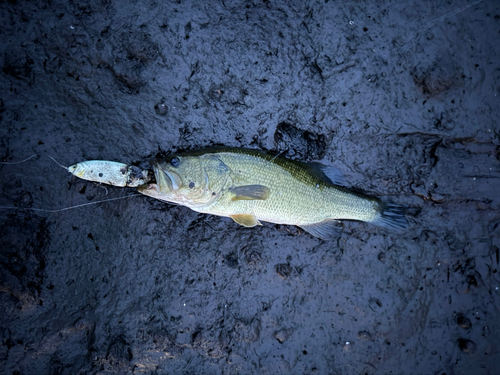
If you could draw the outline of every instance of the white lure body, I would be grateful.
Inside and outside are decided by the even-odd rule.
[[[74,175],[82,179],[90,181],[97,182],[120,187],[136,187],[147,183],[151,180],[151,176],[147,170],[141,170],[140,168],[122,163],[102,160],[92,160],[81,162],[70,166],[66,169]]]

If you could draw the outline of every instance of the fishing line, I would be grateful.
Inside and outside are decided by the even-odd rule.
[[[276,155],[270,160],[271,163],[280,156],[286,151],[287,151],[289,147],[286,148],[286,149],[280,152]]]
[[[55,213],[88,206],[106,202],[114,201],[134,197],[142,195],[140,194],[134,194],[129,196],[113,198],[92,202],[77,205],[58,209],[25,208],[10,206],[0,206],[0,210],[25,210],[39,212]],[[429,22],[427,26],[417,31],[416,34],[429,29],[438,23],[457,14],[461,13],[474,6],[484,1],[482,0],[477,0],[472,3],[449,12]],[[14,165],[26,162],[39,155],[36,154],[33,154],[33,155],[23,160],[15,162],[0,162],[0,165]],[[271,161],[272,162],[281,155],[289,150],[290,144],[285,141],[285,149],[279,152]],[[46,155],[60,167],[67,171],[69,169],[50,156]],[[302,138],[306,131],[308,131],[312,124],[310,123],[299,133]],[[414,36],[410,40],[415,41]]]
[[[57,209],[30,208],[28,207],[4,206],[0,206],[0,210],[18,210],[39,212],[56,213],[61,212],[69,210],[88,206],[107,202],[120,200],[124,199],[138,196],[142,196],[142,194],[133,194],[126,196],[122,197],[118,197],[101,200],[93,202],[90,202],[68,207]],[[0,164],[9,164],[7,165],[15,164],[19,164],[27,161],[39,155],[35,154],[21,161],[15,162],[0,162]],[[48,155],[46,155],[60,167],[68,171],[68,167],[64,166],[52,157]],[[108,194],[108,190],[103,186],[102,186],[106,192],[106,196]]]
[[[437,23],[442,21],[454,15],[462,12],[477,4],[481,3],[484,0],[478,0],[474,2],[474,3],[466,5],[462,7],[449,12],[429,23],[429,24],[430,25],[425,28],[420,30],[421,31],[426,31]]]
[[[27,161],[39,155],[35,154],[21,161],[13,162],[0,162],[0,164],[5,165],[13,165],[22,163]]]
[[[485,0],[477,0],[472,3],[446,13],[430,22],[424,27],[419,29],[408,37],[407,40],[402,44],[404,45],[410,42],[410,46],[411,45],[416,42],[417,35],[423,32],[428,30],[434,26],[438,23],[444,21],[444,20],[462,12],[484,1]]]
[[[59,209],[50,209],[32,208],[28,208],[9,206],[0,206],[0,210],[23,210],[41,212],[56,213],[78,208],[88,206],[105,202],[114,201],[134,197],[138,196],[142,196],[142,194],[132,194],[132,195],[121,197],[112,198],[77,205],[63,208]]]
[[[64,166],[57,161],[53,158],[51,156],[47,155],[50,159],[51,159],[59,166],[67,171],[68,169],[68,167]]]

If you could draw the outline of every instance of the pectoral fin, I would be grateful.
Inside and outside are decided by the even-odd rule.
[[[235,215],[231,215],[230,217],[237,223],[243,226],[248,227],[253,227],[257,225],[263,225],[256,219],[255,215],[251,214],[239,214]]]
[[[230,189],[230,192],[235,195],[231,200],[264,200],[268,198],[270,194],[270,190],[268,187],[261,185],[246,185],[242,186],[235,187]]]
[[[312,235],[326,240],[329,239],[337,239],[340,235],[341,228],[338,221],[334,220],[326,220],[324,221],[308,225],[299,226],[303,229],[308,232]]]

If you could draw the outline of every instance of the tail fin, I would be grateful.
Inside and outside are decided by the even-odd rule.
[[[405,211],[404,207],[393,203],[381,202],[380,205],[380,212],[376,219],[372,221],[373,224],[384,227],[396,229],[407,229],[408,223],[404,215]]]

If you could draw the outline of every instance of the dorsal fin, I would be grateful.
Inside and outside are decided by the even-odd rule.
[[[327,166],[318,162],[308,162],[310,163],[296,162],[303,164],[306,169],[312,174],[319,178],[319,179],[335,185],[342,186],[346,186],[346,183],[343,174],[340,169],[331,166]]]
[[[279,166],[291,173],[297,178],[306,182],[315,184],[321,182],[341,186],[345,186],[344,178],[340,170],[336,168],[328,166],[315,162],[308,163],[290,159],[280,155],[274,155],[274,153],[262,150],[230,147],[211,147],[203,149],[176,154],[182,156],[200,156],[208,154],[231,153],[243,155],[247,155],[260,158]]]

